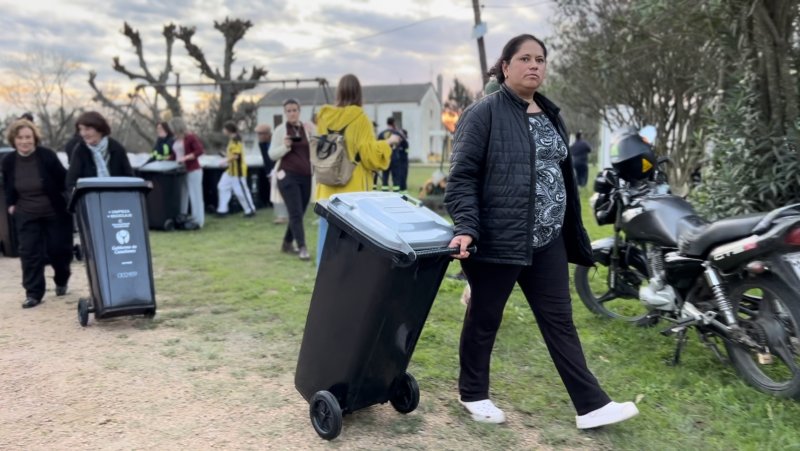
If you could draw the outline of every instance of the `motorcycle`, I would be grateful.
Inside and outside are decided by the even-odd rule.
[[[690,328],[696,330],[699,338],[723,362],[730,362],[745,381],[760,391],[781,397],[800,399],[800,233],[800,203],[767,212],[727,218],[710,222],[700,217],[686,200],[670,193],[663,166],[670,162],[665,157],[656,160],[649,145],[641,146],[634,137],[628,137],[634,143],[616,159],[618,163],[600,173],[595,181],[594,212],[599,225],[613,224],[614,235],[592,242],[595,267],[577,266],[574,276],[577,293],[587,308],[598,315],[648,326],[667,324],[661,334],[678,337],[671,364],[678,364]],[[720,341],[724,344],[727,358],[719,350]]]

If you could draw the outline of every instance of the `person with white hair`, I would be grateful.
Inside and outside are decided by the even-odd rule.
[[[204,152],[203,144],[196,135],[188,131],[186,123],[182,117],[175,117],[168,121],[174,135],[174,140],[172,145],[173,153],[172,158],[185,165],[186,173],[181,191],[181,214],[188,216],[191,205],[191,220],[199,228],[203,228],[205,216],[205,208],[203,196],[203,172],[198,159]]]

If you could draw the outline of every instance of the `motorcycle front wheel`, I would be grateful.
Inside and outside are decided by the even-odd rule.
[[[728,285],[729,297],[733,304],[741,328],[764,349],[751,349],[742,344],[726,340],[727,351],[733,365],[742,378],[748,383],[761,391],[778,397],[800,399],[800,307],[795,290],[775,276],[763,276],[751,277]]]
[[[576,266],[574,276],[576,290],[581,300],[590,311],[600,316],[640,324],[645,321],[649,311],[639,299],[638,294],[640,286],[647,281],[647,268],[612,268],[598,263],[595,267]]]

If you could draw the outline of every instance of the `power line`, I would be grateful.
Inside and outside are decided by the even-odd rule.
[[[310,49],[288,52],[271,57],[272,60],[279,59],[290,56],[312,53],[317,51],[335,47],[345,45],[402,30],[426,23],[444,18],[444,15],[428,18],[386,30],[348,40],[336,42]],[[489,5],[481,4],[481,8],[499,9],[522,8],[544,5],[555,1],[553,0],[545,0],[529,4],[517,5]]]
[[[385,34],[391,33],[419,25],[428,22],[443,18],[446,16],[437,16],[425,19],[393,28],[344,41],[340,41],[322,46],[316,48],[290,52],[271,57],[273,60],[285,57],[310,53],[325,49],[350,44],[359,41],[368,39]]]
[[[482,4],[480,8],[491,9],[500,9],[523,8],[537,6],[541,6],[550,3],[554,3],[554,0],[545,0],[538,2],[529,4],[525,4],[519,5],[520,4],[510,5],[490,5]]]

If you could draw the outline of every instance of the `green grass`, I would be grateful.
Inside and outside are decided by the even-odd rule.
[[[641,415],[635,420],[594,432],[580,432],[574,428],[574,410],[549,357],[529,308],[518,289],[514,291],[508,304],[492,360],[492,397],[502,406],[525,414],[522,427],[538,430],[544,445],[561,448],[588,447],[595,449],[760,449],[800,449],[800,403],[762,395],[739,380],[730,366],[721,363],[691,335],[679,367],[664,364],[674,351],[674,339],[661,336],[656,329],[642,329],[592,316],[573,293],[575,321],[580,332],[587,361],[607,392],[616,400],[637,400]],[[190,371],[213,371],[222,367],[239,379],[252,375],[272,379],[293,372],[315,279],[315,265],[278,252],[285,226],[272,225],[271,210],[261,210],[252,221],[234,216],[222,219],[209,218],[205,229],[198,232],[150,233],[160,311],[150,327],[172,327],[199,335],[196,346],[178,338],[164,342],[160,353],[178,358],[186,352],[200,356],[205,363],[191,366]],[[425,398],[444,400],[452,414],[466,418],[457,403],[458,343],[464,308],[459,302],[463,283],[445,278],[409,367],[422,387],[421,414],[436,410]],[[531,447],[519,441],[514,428],[470,424],[463,442],[494,449]],[[386,435],[411,435],[422,426],[419,417],[407,417],[391,426]],[[420,185],[439,167],[412,167],[409,179],[410,194],[417,194]],[[584,201],[584,220],[593,240],[610,234],[609,227],[598,228]],[[315,251],[316,218],[310,207],[305,221],[310,253]],[[453,263],[447,272],[458,272],[458,263]],[[582,193],[585,200],[591,194],[588,187]],[[369,421],[364,414],[358,420]]]

